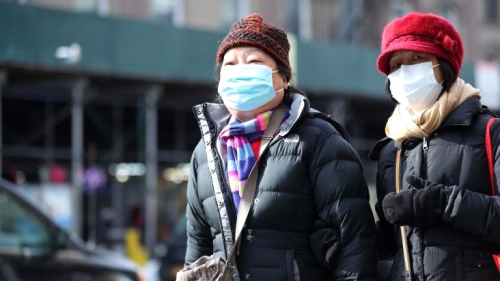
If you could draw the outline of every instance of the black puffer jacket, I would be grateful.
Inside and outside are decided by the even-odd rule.
[[[291,106],[289,118],[281,125],[278,137],[270,144],[259,169],[256,199],[247,221],[237,262],[241,280],[332,280],[331,274],[315,258],[312,253],[309,238],[315,229],[314,225],[317,220],[327,221],[329,227],[336,229],[341,239],[341,248],[333,274],[336,280],[372,280],[376,275],[375,225],[369,203],[367,186],[363,176],[360,160],[356,152],[327,119],[323,114],[309,109],[309,102],[302,95],[293,95],[294,101]],[[203,104],[194,108],[199,123],[203,139],[194,151],[187,194],[188,198],[187,216],[188,220],[188,246],[185,264],[190,264],[202,255],[212,255],[225,258],[232,247],[236,217],[224,169],[225,159],[217,137],[230,116],[223,105]]]
[[[385,138],[376,145],[370,156],[379,161],[377,180],[377,193],[378,201],[376,208],[380,220],[377,223],[379,252],[381,256],[396,254],[390,280],[404,280],[404,261],[400,244],[399,228],[389,224],[385,218],[381,206],[384,196],[390,192],[395,192],[395,173],[396,151],[402,146],[403,151],[401,171],[402,189],[409,189],[408,183],[404,179],[410,174],[449,186],[454,186],[443,216],[444,221],[442,225],[427,228],[407,227],[407,231],[414,280],[448,280],[452,281],[473,280],[487,281],[492,280],[500,280],[500,276],[492,258],[492,253],[500,253],[500,196],[491,196],[491,187],[485,149],[485,130],[487,121],[492,118],[485,107],[481,107],[479,99],[474,97],[467,100],[451,113],[439,128],[430,137],[423,139],[408,139],[401,144]],[[500,121],[494,123],[491,131],[494,153],[496,179],[500,179]]]

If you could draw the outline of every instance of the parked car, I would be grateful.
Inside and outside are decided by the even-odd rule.
[[[183,268],[186,251],[187,243],[187,235],[186,224],[187,222],[185,214],[180,216],[173,230],[172,236],[167,243],[165,255],[160,259],[161,263],[159,273],[162,281],[174,281],[176,277],[176,273]]]
[[[140,281],[137,268],[133,262],[118,254],[102,250],[89,250],[77,236],[59,226],[39,208],[18,191],[18,187],[3,179],[0,179],[0,280],[7,281]]]

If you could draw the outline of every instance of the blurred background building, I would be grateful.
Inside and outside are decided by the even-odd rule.
[[[286,30],[293,47],[291,57],[295,85],[307,93],[313,107],[329,114],[349,130],[353,144],[363,159],[369,185],[374,186],[375,163],[367,161],[366,156],[372,145],[383,136],[385,122],[390,115],[393,105],[384,90],[385,77],[378,73],[375,66],[383,26],[392,19],[412,11],[433,12],[451,20],[463,36],[466,51],[464,67],[460,75],[482,90],[484,102],[496,111],[500,108],[499,72],[500,48],[500,0],[420,0],[124,0],[0,0],[0,169],[2,176],[18,184],[62,225],[77,232],[88,241],[116,248],[123,244],[124,230],[132,226],[141,230],[143,242],[149,250],[167,240],[185,207],[185,189],[191,152],[201,136],[191,111],[192,105],[214,100],[216,93],[213,72],[218,45],[233,22],[252,12],[258,12],[268,21]]]

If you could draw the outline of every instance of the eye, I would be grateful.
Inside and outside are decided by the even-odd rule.
[[[247,62],[250,64],[262,64],[263,62],[259,59],[251,59]]]
[[[222,65],[222,66],[233,65],[236,63],[232,60],[227,60],[229,61],[224,61]]]
[[[392,63],[390,66],[390,73],[397,71],[401,66],[401,63],[397,62],[399,63]]]
[[[422,59],[422,56],[418,54],[414,54],[416,55],[413,55],[413,60],[418,60]]]

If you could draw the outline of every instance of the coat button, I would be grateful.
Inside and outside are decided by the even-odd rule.
[[[259,200],[257,197],[254,201],[255,205],[256,204],[260,201]]]
[[[226,241],[230,242],[231,240],[232,242],[232,238],[230,237],[226,237]]]
[[[480,268],[484,265],[482,263],[478,263],[477,266],[479,268]]]
[[[234,278],[238,278],[238,274],[234,274],[233,277]]]
[[[394,210],[392,208],[388,208],[386,211],[388,216],[392,216],[394,214]]]
[[[249,280],[251,276],[249,275],[251,274],[246,274],[245,277],[246,280]]]

